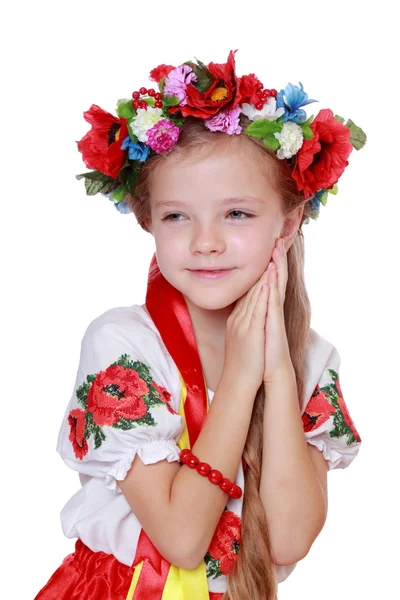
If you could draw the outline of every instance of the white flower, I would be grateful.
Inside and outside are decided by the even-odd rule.
[[[162,117],[162,108],[155,108],[148,106],[147,109],[137,109],[137,113],[136,116],[130,123],[131,128],[133,133],[138,137],[139,141],[143,142],[147,142],[147,131],[153,127]]]
[[[261,110],[257,110],[253,105],[245,103],[242,106],[242,111],[251,121],[264,120],[274,121],[284,114],[285,110],[284,108],[276,108],[276,99],[273,97],[269,97],[267,101]]]
[[[279,159],[285,159],[290,158],[298,152],[302,145],[304,139],[302,130],[300,126],[293,122],[285,122],[282,131],[279,133],[274,133],[274,135],[281,145],[281,148],[278,150],[277,155]]]

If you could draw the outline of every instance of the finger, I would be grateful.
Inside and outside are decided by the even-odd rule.
[[[268,309],[271,308],[274,314],[279,308],[280,306],[280,297],[279,293],[278,282],[279,274],[276,265],[273,265],[268,275],[269,294],[269,298]]]
[[[250,324],[258,326],[265,328],[266,320],[266,316],[269,299],[270,292],[270,288],[268,284],[264,281],[261,285],[258,293],[257,301],[252,312]]]
[[[273,253],[273,258],[278,270],[278,285],[279,297],[282,301],[282,305],[283,304],[286,292],[287,282],[288,276],[287,257],[287,253],[285,249],[284,239],[279,237]]]
[[[266,276],[269,266],[269,264],[267,268],[261,276],[256,282],[239,301],[238,310],[235,316],[242,321],[250,309],[252,313],[253,306],[257,300],[258,295],[256,293],[260,286],[261,286],[262,282],[266,282]]]
[[[259,279],[254,286],[254,288],[248,302],[247,307],[246,313],[243,315],[243,319],[248,327],[252,318],[253,312],[259,300],[259,296],[261,288],[263,284],[267,283],[268,272],[272,267],[272,263],[269,263],[267,268]]]

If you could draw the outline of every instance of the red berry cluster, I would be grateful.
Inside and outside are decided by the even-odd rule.
[[[256,84],[256,94],[259,100],[255,105],[256,110],[261,110],[268,99],[270,97],[276,97],[278,93],[277,90],[273,89],[264,89],[263,85],[261,82]]]
[[[193,469],[196,469],[198,473],[204,477],[208,477],[209,481],[214,484],[217,485],[233,499],[239,499],[242,495],[242,490],[236,483],[232,483],[228,478],[224,478],[221,472],[212,468],[209,464],[202,462],[195,456],[192,453],[189,449],[185,449],[180,452],[180,462]]]
[[[132,94],[133,99],[132,104],[135,109],[141,108],[143,109],[147,109],[148,105],[144,100],[140,100],[140,97],[147,95],[155,98],[156,102],[154,103],[156,108],[163,108],[162,97],[162,93],[157,92],[153,89],[148,89],[143,87],[138,91],[134,91]]]

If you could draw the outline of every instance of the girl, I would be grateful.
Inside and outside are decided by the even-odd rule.
[[[345,404],[339,382],[339,354],[333,345],[310,328],[310,306],[304,283],[303,224],[316,217],[329,192],[334,192],[353,146],[360,149],[366,140],[362,130],[325,109],[309,120],[303,107],[311,102],[301,86],[289,85],[280,92],[265,88],[254,74],[237,77],[233,51],[225,64],[187,62],[177,67],[161,65],[149,73],[161,91],[143,88],[133,93],[133,100],[119,100],[116,118],[94,105],[84,114],[92,128],[77,145],[90,172],[82,175],[88,194],[104,193],[122,214],[133,211],[139,224],[154,236],[156,251],[150,267],[145,304],[110,309],[90,323],[84,335],[74,392],[62,423],[57,448],[66,464],[79,472],[81,487],[60,513],[65,536],[77,539],[75,548],[35,598],[39,600],[206,600],[274,600],[279,582],[285,580],[308,551],[324,525],[327,513],[327,470],[347,467],[359,451],[361,440]]]

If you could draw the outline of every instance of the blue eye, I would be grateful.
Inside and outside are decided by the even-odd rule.
[[[170,217],[179,216],[183,216],[178,213],[171,213],[163,218],[162,221],[176,221],[179,219],[174,219]]]
[[[244,212],[240,210],[234,210],[229,213],[229,214],[238,213],[245,216],[246,217],[253,217],[254,215],[247,213]],[[244,220],[241,218],[236,218],[233,220]]]

